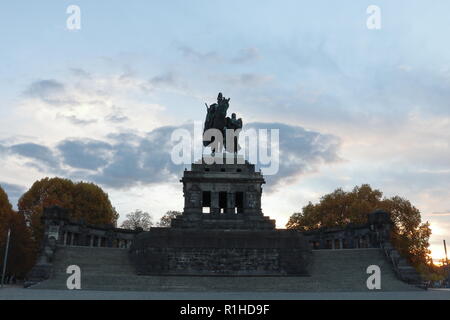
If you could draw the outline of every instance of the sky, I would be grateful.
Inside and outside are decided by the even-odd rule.
[[[450,240],[450,47],[448,40],[450,2],[443,0],[432,1],[322,1],[213,0],[167,1],[16,1],[2,4],[0,12],[0,183],[14,203],[38,179],[56,176],[97,183],[107,192],[122,221],[126,214],[138,209],[150,212],[156,220],[168,210],[183,210],[181,178],[184,168],[170,162],[170,132],[205,119],[205,102],[213,104],[219,91],[231,98],[229,113],[236,112],[248,128],[280,128],[280,169],[277,175],[267,177],[262,200],[263,213],[276,219],[278,227],[284,227],[291,214],[339,187],[349,190],[366,182],[389,197],[398,195],[411,201],[421,212],[423,221],[430,221],[433,234],[430,242],[434,259],[444,257],[442,239]],[[67,27],[69,5],[80,7],[81,29],[71,30]],[[369,5],[379,6],[381,21],[380,29],[368,29]]]

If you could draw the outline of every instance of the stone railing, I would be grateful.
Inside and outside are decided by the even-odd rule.
[[[399,279],[407,283],[419,286],[419,287],[426,288],[427,286],[426,282],[420,275],[415,268],[410,265],[406,259],[402,257],[398,251],[392,246],[390,242],[385,242],[380,245],[386,257],[391,263],[393,267],[394,271]]]
[[[322,228],[306,231],[302,232],[313,250],[328,249],[345,249],[368,248],[380,248],[382,243],[389,241],[390,233],[392,227],[392,223],[388,213],[380,210],[378,210],[369,214],[367,223],[363,224],[349,224],[343,227]]]

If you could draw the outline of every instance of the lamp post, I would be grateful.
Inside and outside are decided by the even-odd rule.
[[[4,281],[6,270],[7,261],[9,248],[10,237],[11,229],[8,229],[7,240],[5,252],[3,265],[3,269],[1,283],[1,287],[5,286],[4,285]]]
[[[445,238],[443,241],[445,254],[446,264],[448,267],[448,261],[447,250]]]
[[[445,239],[443,240],[445,255],[445,267],[444,269],[447,274],[446,276],[447,282],[447,287],[450,287],[450,271],[448,258],[447,254],[447,250],[446,243]]]

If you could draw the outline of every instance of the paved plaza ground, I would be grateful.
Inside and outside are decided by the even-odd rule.
[[[16,287],[5,287],[0,290],[0,300],[82,300],[86,299],[105,300],[347,300],[351,299],[366,300],[401,300],[405,299],[410,300],[450,300],[450,289],[432,289],[425,291],[393,292],[270,292],[165,292],[116,291],[65,290],[27,289]]]

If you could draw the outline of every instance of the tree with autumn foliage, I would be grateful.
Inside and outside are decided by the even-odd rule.
[[[0,266],[3,262],[5,251],[8,228],[11,232],[6,273],[9,276],[14,276],[19,278],[23,278],[33,265],[36,253],[36,247],[31,234],[30,230],[27,226],[24,216],[13,210],[6,193],[0,186]]]
[[[36,243],[40,243],[43,235],[43,226],[41,222],[41,218],[44,208],[57,205],[67,209],[71,218],[84,220],[87,224],[111,224],[116,225],[118,215],[114,208],[111,204],[108,195],[99,187],[92,183],[79,182],[75,183],[70,180],[56,177],[52,179],[48,177],[35,182],[29,190],[23,194],[18,203],[19,212],[30,222],[32,233]]]
[[[367,215],[376,209],[380,209],[389,212],[392,220],[394,224],[391,239],[392,243],[399,253],[404,256],[418,269],[422,269],[431,263],[429,246],[429,238],[431,234],[431,230],[428,222],[423,223],[420,215],[420,211],[407,200],[398,196],[390,198],[385,198],[380,190],[373,189],[367,184],[355,187],[352,191],[346,192],[340,188],[329,194],[323,196],[317,204],[308,203],[299,213],[294,213],[290,218],[286,226],[289,229],[310,230],[325,227],[343,226],[349,223],[362,224],[367,222]]]
[[[7,232],[10,226],[10,221],[13,210],[6,193],[0,185],[0,251],[1,249],[0,255],[3,255],[6,242],[6,238]],[[3,260],[1,260],[0,262],[1,264]]]
[[[182,214],[181,212],[177,211],[167,211],[160,219],[158,223],[158,227],[170,227],[172,219],[173,219]]]
[[[4,236],[5,235],[8,228],[8,224],[9,218],[10,215],[13,210],[6,193],[0,186],[0,248],[1,248],[3,244]]]

